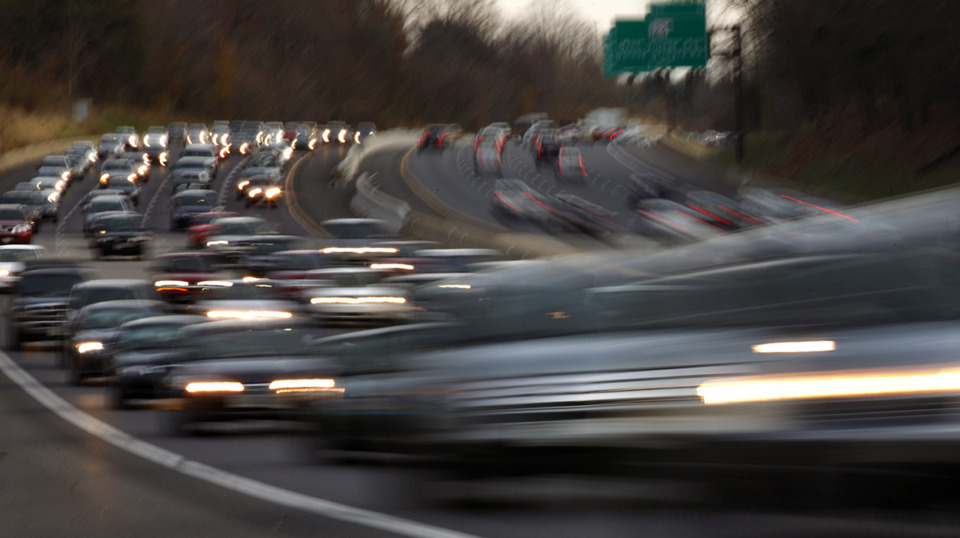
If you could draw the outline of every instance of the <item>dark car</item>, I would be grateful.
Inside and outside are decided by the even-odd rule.
[[[163,315],[168,313],[166,304],[158,301],[132,300],[98,301],[79,310],[72,321],[72,335],[64,347],[64,364],[67,369],[67,376],[69,384],[80,385],[86,377],[101,377],[106,373],[113,344],[120,326],[126,322],[138,319]]]
[[[187,137],[187,124],[183,122],[172,122],[167,127],[167,141],[169,146],[180,145],[184,145]]]
[[[568,179],[583,180],[587,177],[587,173],[583,163],[583,159],[581,151],[577,148],[561,147],[554,162],[554,174],[557,179]]]
[[[110,133],[102,136],[97,151],[97,155],[100,160],[119,157],[125,150],[125,140],[122,135],[115,133]]]
[[[125,158],[117,158],[113,159],[107,159],[102,162],[99,179],[102,187],[111,179],[120,179],[135,182],[140,178],[140,172],[139,167],[142,163],[142,157],[140,162]]]
[[[282,177],[263,175],[246,178],[246,186],[242,192],[246,206],[261,205],[277,206],[283,199],[283,184]]]
[[[44,207],[47,203],[47,198],[42,191],[35,189],[7,191],[0,196],[0,204],[5,205],[20,205],[25,210],[26,214],[33,226],[33,232],[40,232],[40,224],[44,217],[43,212]]]
[[[121,135],[123,139],[125,147],[125,150],[138,150],[140,145],[140,138],[134,126],[125,125],[123,126],[118,126],[115,131],[116,133]]]
[[[209,140],[209,132],[205,124],[199,123],[195,123],[188,126],[185,144],[206,144]]]
[[[169,136],[166,128],[159,126],[151,126],[144,134],[142,138],[143,150],[148,159],[151,164],[155,163],[161,166],[166,166],[169,160],[169,153],[168,149],[169,143]]]
[[[91,224],[90,229],[91,237],[89,246],[93,253],[93,258],[98,259],[108,256],[132,256],[140,260],[146,256],[148,247],[153,238],[152,232],[143,228],[143,217],[140,213],[126,212],[114,213],[110,212],[99,215]]]
[[[216,191],[208,190],[186,190],[174,195],[170,203],[170,229],[173,231],[184,229],[189,223],[192,217],[197,214],[211,212],[217,205],[217,199],[218,195]]]
[[[139,206],[140,195],[142,191],[139,180],[135,179],[132,180],[126,177],[114,175],[105,179],[101,176],[100,184],[100,188],[105,189],[109,189],[117,191],[128,198],[135,206]]]
[[[292,143],[294,149],[312,151],[316,148],[318,141],[318,135],[316,127],[314,125],[307,123],[302,123],[297,126],[296,133]]]
[[[24,341],[57,340],[63,338],[71,290],[77,284],[89,278],[87,270],[68,260],[36,260],[24,262],[24,270],[20,276],[20,280],[8,305],[6,317],[9,323],[7,345],[9,349],[18,350]]]
[[[123,409],[129,408],[132,400],[154,399],[173,396],[166,388],[163,382],[173,361],[179,357],[177,341],[178,332],[181,328],[204,322],[206,318],[193,315],[175,315],[171,314],[132,320],[124,323],[118,328],[113,347],[105,366],[105,373],[108,377],[112,392],[111,403],[114,408]]]
[[[167,180],[171,183],[172,192],[175,193],[184,190],[181,186],[185,184],[200,184],[204,186],[195,188],[209,189],[212,181],[212,177],[208,170],[204,169],[190,168],[174,169]]]
[[[82,205],[83,217],[83,231],[85,236],[89,237],[91,224],[98,214],[109,211],[119,211],[128,212],[133,211],[133,205],[129,198],[122,194],[104,194],[104,195],[92,197]]]
[[[14,204],[0,203],[0,244],[27,244],[31,242],[34,231],[34,226],[32,216],[28,208],[20,204]]]
[[[334,143],[346,144],[352,141],[352,139],[349,126],[341,121],[329,121],[321,130],[321,139],[325,144]]]
[[[443,133],[444,126],[441,124],[430,124],[422,131],[417,143],[418,151],[421,151],[433,148],[442,149],[442,145],[438,145],[438,141]]]
[[[221,281],[231,276],[223,272],[225,265],[225,260],[220,254],[212,252],[185,252],[159,255],[150,269],[157,294],[164,300],[173,304],[186,304],[194,302],[202,292],[204,287],[201,283],[212,281]]]
[[[303,319],[283,319],[279,320],[223,320],[183,327],[177,337],[182,347],[182,361],[174,365],[169,375],[169,385],[182,399],[183,403],[174,422],[177,433],[187,433],[210,422],[243,419],[300,419],[309,401],[336,396],[338,392],[329,380],[306,375],[316,372],[318,364],[307,355],[310,342],[328,332]]]
[[[191,156],[189,157],[181,157],[174,166],[174,171],[187,170],[205,171],[210,175],[211,180],[216,179],[219,169],[219,160],[217,157],[203,156]]]
[[[538,168],[542,162],[549,161],[558,157],[562,145],[558,138],[556,129],[544,129],[538,134],[535,144],[537,163]]]
[[[372,122],[359,122],[352,138],[355,144],[363,144],[366,139],[375,135],[377,130],[376,125]]]

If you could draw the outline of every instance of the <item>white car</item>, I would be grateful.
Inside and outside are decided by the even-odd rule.
[[[24,261],[45,257],[47,254],[47,250],[44,246],[29,244],[9,244],[0,246],[0,291],[8,291],[14,288],[20,280],[20,273],[24,270]]]

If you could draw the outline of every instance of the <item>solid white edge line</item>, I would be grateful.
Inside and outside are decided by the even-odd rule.
[[[409,520],[386,514],[354,507],[276,487],[215,468],[202,463],[186,459],[182,455],[151,444],[130,435],[78,409],[45,386],[12,360],[6,353],[0,352],[0,369],[7,377],[38,402],[61,418],[88,433],[120,449],[174,471],[265,501],[329,518],[416,538],[471,538],[471,535]]]

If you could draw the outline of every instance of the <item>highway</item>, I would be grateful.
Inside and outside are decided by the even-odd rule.
[[[839,506],[826,514],[762,506],[723,497],[724,490],[695,482],[632,476],[614,478],[548,477],[460,483],[420,467],[415,459],[371,455],[352,462],[319,462],[314,459],[312,439],[301,424],[265,422],[223,425],[214,435],[185,437],[173,435],[167,401],[145,409],[120,411],[109,408],[104,387],[94,383],[79,387],[68,386],[63,371],[56,367],[58,347],[52,344],[35,344],[22,351],[3,353],[17,366],[4,366],[0,383],[0,534],[7,536],[176,534],[187,536],[382,536],[680,536],[954,536],[960,527],[954,504],[936,505],[923,512],[891,509],[881,512]],[[441,155],[391,148],[368,156],[365,171],[376,173],[383,189],[426,214],[463,217],[494,230],[504,226],[489,214],[485,200],[490,181],[472,175],[469,144],[462,141]],[[235,155],[227,159],[216,185],[228,209],[266,217],[278,232],[311,236],[319,246],[324,238],[321,220],[349,216],[350,191],[331,184],[331,171],[346,154],[344,146],[326,146],[310,154],[298,153],[287,174],[288,207],[246,209],[234,199],[229,179],[243,160]],[[624,205],[624,183],[631,173],[685,174],[683,169],[667,170],[640,162],[641,151],[617,156],[601,145],[583,148],[589,176],[585,184],[556,186],[551,168],[535,169],[532,157],[512,146],[507,150],[505,175],[516,175],[545,192],[563,189],[610,208],[626,228],[631,215]],[[64,257],[91,260],[80,230],[78,200],[96,184],[90,175],[67,191],[57,226],[46,225],[33,241]],[[182,249],[184,234],[168,232],[169,187],[165,170],[154,169],[142,195],[140,210],[156,233],[153,254]],[[145,276],[149,260],[88,261],[103,278]],[[0,190],[31,176],[32,164],[0,175]],[[609,244],[582,237],[562,237],[580,248],[610,248]],[[516,232],[557,237],[556,233],[518,222]],[[624,237],[617,242],[650,246],[646,240]],[[282,497],[286,505],[266,501],[256,495]],[[153,461],[141,458],[144,451],[160,455]],[[47,405],[30,396],[47,394]]]

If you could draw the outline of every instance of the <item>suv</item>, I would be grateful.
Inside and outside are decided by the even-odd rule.
[[[25,267],[7,309],[7,317],[9,324],[7,342],[8,349],[19,350],[24,341],[60,339],[64,336],[63,327],[66,321],[71,289],[76,284],[88,279],[87,270],[70,260],[30,260],[24,263]]]

